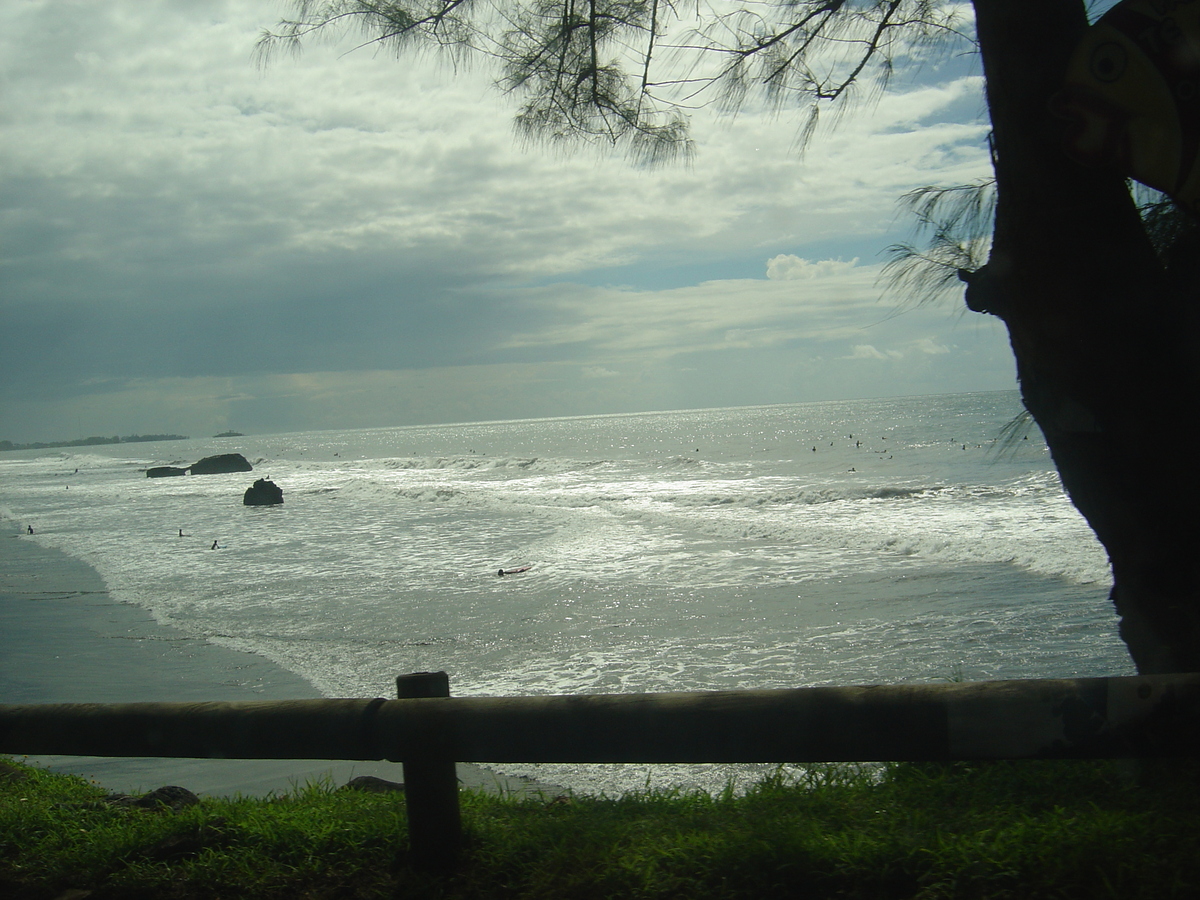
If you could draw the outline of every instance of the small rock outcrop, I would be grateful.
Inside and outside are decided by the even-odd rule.
[[[154,810],[167,809],[177,811],[200,803],[199,797],[186,788],[173,785],[167,785],[137,797],[120,793],[108,795],[104,801],[112,805],[138,807]]]
[[[229,846],[234,842],[227,828],[228,820],[224,817],[215,817],[199,825],[190,824],[169,833],[152,844],[135,850],[131,854],[134,858],[169,863],[182,861],[199,855],[208,849],[220,849]],[[63,900],[68,897],[69,892],[59,896],[58,900]]]
[[[375,776],[361,775],[350,779],[340,790],[355,790],[370,793],[386,793],[405,792],[405,784],[383,779]]]
[[[30,776],[28,771],[4,760],[0,760],[0,783],[17,783],[27,781]]]
[[[191,466],[189,470],[192,475],[217,474],[252,471],[253,467],[241,453],[229,453],[204,458]]]
[[[146,469],[146,476],[150,478],[178,476],[183,476],[187,474],[187,469],[173,466],[158,466]]]
[[[244,506],[260,506],[283,504],[283,492],[275,483],[265,479],[258,479],[251,487],[246,490],[243,499]]]

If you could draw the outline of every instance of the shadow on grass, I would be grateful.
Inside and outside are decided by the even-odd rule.
[[[719,795],[652,790],[613,798],[572,795],[525,797],[463,792],[462,805],[467,847],[459,871],[443,878],[421,875],[410,867],[403,795],[366,794],[320,783],[268,798],[210,800],[176,811],[113,806],[98,785],[14,763],[0,767],[0,895],[21,900],[51,900],[71,892],[97,900],[111,897],[366,898],[782,898],[1159,898],[1200,896],[1200,766],[1195,762],[1053,762],[783,768],[743,793],[728,789]]]

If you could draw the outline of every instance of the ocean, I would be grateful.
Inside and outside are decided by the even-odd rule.
[[[455,695],[604,693],[1134,674],[1107,597],[1111,579],[1104,551],[1066,498],[1039,431],[1007,428],[1021,410],[1015,391],[902,398],[138,443],[0,454],[0,516],[11,533],[34,525],[34,539],[84,560],[102,574],[114,599],[146,608],[158,621],[219,644],[264,655],[333,697],[393,697],[396,674],[445,669]],[[617,792],[647,785],[713,789],[759,776],[762,766],[504,766],[501,771],[587,791]],[[148,479],[147,466],[179,465],[224,452],[241,452],[255,466],[252,473]],[[241,494],[259,476],[275,481],[285,493],[281,507],[245,507]],[[523,566],[529,571],[500,578],[498,569]]]

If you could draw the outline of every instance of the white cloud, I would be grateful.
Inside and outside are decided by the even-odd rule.
[[[642,170],[592,151],[569,156],[513,143],[511,99],[496,96],[486,70],[451,70],[431,58],[357,52],[318,43],[260,73],[250,62],[254,40],[279,12],[268,5],[231,3],[79,4],[0,4],[0,76],[5,92],[0,149],[6,204],[0,215],[0,263],[5,270],[0,351],[11,375],[0,387],[0,416],[14,441],[69,437],[94,392],[87,379],[128,386],[108,393],[100,432],[199,430],[170,424],[181,402],[222,430],[231,392],[250,397],[286,396],[294,425],[339,419],[360,384],[382,419],[468,417],[502,407],[520,415],[584,413],[621,404],[706,403],[700,389],[670,393],[679,368],[745,374],[738,402],[905,389],[902,381],[837,383],[835,367],[819,377],[783,360],[836,359],[847,347],[900,348],[947,368],[960,352],[925,310],[886,323],[871,263],[895,223],[895,197],[921,183],[969,181],[988,167],[983,125],[946,114],[980,95],[979,78],[959,77],[897,93],[849,118],[797,156],[795,118],[751,105],[734,119],[704,108],[691,114],[699,151],[694,165]],[[673,271],[669,287],[595,287],[595,273],[632,265],[644,273]],[[687,266],[731,263],[757,276],[766,259],[766,277],[687,276]],[[420,386],[402,412],[383,385]],[[483,371],[502,374],[511,392],[473,380]],[[438,371],[440,378],[372,374]],[[309,371],[325,388],[302,382]]]
[[[808,280],[847,273],[859,262],[857,257],[849,261],[835,260],[824,260],[813,262],[792,254],[780,254],[767,261],[767,279],[776,281],[795,280]]]
[[[835,263],[822,278],[790,280],[731,279],[657,291],[558,284],[535,291],[520,291],[524,304],[544,312],[528,316],[529,329],[513,332],[504,345],[510,349],[588,346],[591,352],[659,357],[703,350],[779,346],[799,340],[831,341],[850,338],[870,322],[886,317],[889,307],[880,303],[876,282],[880,267]]]
[[[859,344],[854,346],[851,353],[843,358],[848,359],[899,360],[911,354],[934,356],[949,354],[953,351],[950,347],[933,338],[926,336],[914,340],[906,341],[900,345],[906,349],[889,349],[881,351],[871,344]]]
[[[890,358],[897,358],[903,355],[891,350],[886,354],[879,351],[873,345],[867,344],[854,345],[852,352],[843,359],[859,359],[886,360]]]
[[[951,352],[949,347],[936,341],[932,338],[927,337],[919,340],[914,344],[914,349],[921,353],[932,355],[946,354]]]

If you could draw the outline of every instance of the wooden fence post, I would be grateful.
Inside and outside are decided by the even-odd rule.
[[[462,834],[456,761],[445,756],[443,735],[430,734],[419,737],[402,760],[412,861],[414,867],[429,871],[449,872],[456,867],[462,844]],[[423,672],[396,677],[398,699],[450,697],[448,675],[444,672]]]

